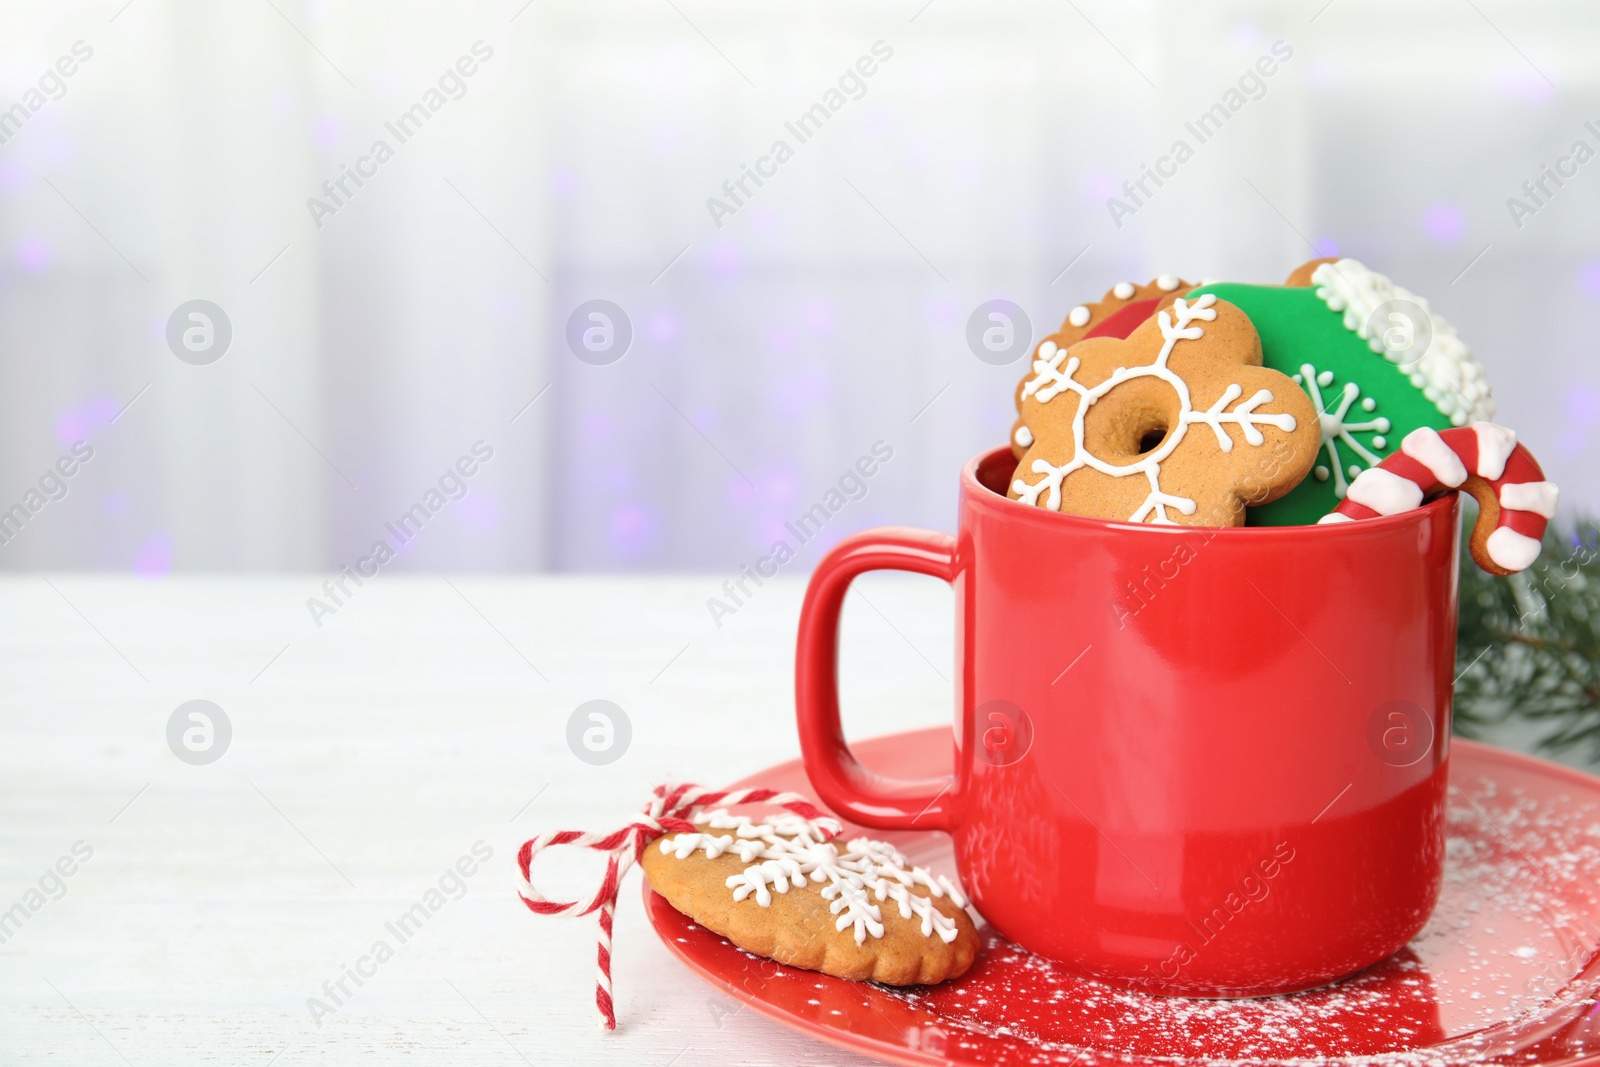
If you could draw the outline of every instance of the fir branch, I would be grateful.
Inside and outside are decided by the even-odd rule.
[[[1536,744],[1548,754],[1583,748],[1590,759],[1600,759],[1600,530],[1593,521],[1583,521],[1569,528],[1550,527],[1540,559],[1524,573],[1508,578],[1492,577],[1477,568],[1463,544],[1454,718],[1456,732],[1474,737],[1490,725],[1518,719],[1530,720],[1548,727]]]

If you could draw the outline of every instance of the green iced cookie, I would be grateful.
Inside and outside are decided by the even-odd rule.
[[[1373,350],[1312,288],[1219,283],[1197,288],[1189,299],[1208,292],[1243,309],[1260,334],[1265,365],[1292,377],[1303,388],[1321,413],[1322,446],[1312,473],[1285,497],[1248,511],[1246,524],[1271,526],[1314,524],[1339,504],[1352,477],[1395,451],[1406,434],[1419,427],[1448,428],[1453,422],[1413,381],[1414,376]]]

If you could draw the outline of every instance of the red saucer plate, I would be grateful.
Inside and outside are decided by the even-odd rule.
[[[849,1050],[901,1064],[1229,1064],[1394,1063],[1433,1067],[1471,1063],[1537,1065],[1600,1063],[1600,779],[1543,761],[1454,738],[1445,883],[1439,904],[1424,931],[1397,955],[1335,985],[1293,995],[1247,1000],[1174,999],[1118,990],[1070,975],[985,929],[985,949],[966,976],[941,986],[898,990],[787,968],[749,955],[692,922],[647,888],[647,916],[667,947],[709,983],[784,1025]],[[853,746],[863,761],[881,773],[907,778],[930,776],[949,767],[952,738],[947,728],[882,737]],[[890,840],[915,863],[954,876],[950,842],[943,834],[868,831],[846,828]],[[754,774],[735,786],[761,785],[813,795],[799,760]]]

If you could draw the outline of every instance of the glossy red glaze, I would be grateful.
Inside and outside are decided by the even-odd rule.
[[[1402,515],[1332,526],[1191,529],[1108,522],[1028,508],[1001,495],[1015,462],[1000,448],[963,469],[958,537],[897,528],[870,530],[842,541],[817,565],[802,612],[795,672],[800,739],[807,771],[822,801],[864,827],[945,830],[952,834],[959,872],[980,913],[1009,940],[1085,974],[1127,988],[1189,996],[1252,996],[1313,988],[1393,954],[1423,927],[1440,890],[1455,636],[1459,506],[1454,496]],[[877,568],[915,571],[950,581],[956,599],[956,742],[951,776],[903,782],[867,770],[853,757],[840,731],[835,675],[840,604],[853,576]]]
[[[1114,312],[1099,324],[1085,333],[1084,339],[1099,337],[1110,337],[1125,339],[1137,327],[1154,314],[1160,303],[1160,298],[1151,298],[1131,303]]]
[[[1386,1063],[1458,1067],[1571,1067],[1599,1062],[1600,1036],[1600,848],[1592,832],[1600,811],[1600,780],[1564,767],[1461,740],[1452,753],[1448,870],[1438,910],[1421,935],[1400,952],[1347,980],[1317,990],[1245,1001],[1194,1001],[1113,990],[1013,947],[987,929],[984,949],[966,975],[938,986],[898,990],[785,967],[749,954],[694,923],[644,886],[646,915],[665,945],[696,974],[751,1009],[820,1040],[893,1063],[996,1067],[1025,1064],[1240,1067],[1323,1064],[1365,1067]],[[948,726],[862,741],[854,749],[879,773],[907,777],[925,776],[949,759],[953,741]],[[955,866],[950,838],[939,831],[878,831],[916,864],[949,874]],[[810,793],[800,760],[756,771],[732,787],[759,786]]]

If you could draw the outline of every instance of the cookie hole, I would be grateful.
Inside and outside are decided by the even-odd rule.
[[[1113,466],[1137,463],[1167,447],[1180,424],[1182,408],[1178,395],[1170,384],[1150,376],[1141,376],[1122,382],[1089,409],[1084,420],[1084,442],[1087,451]]]

